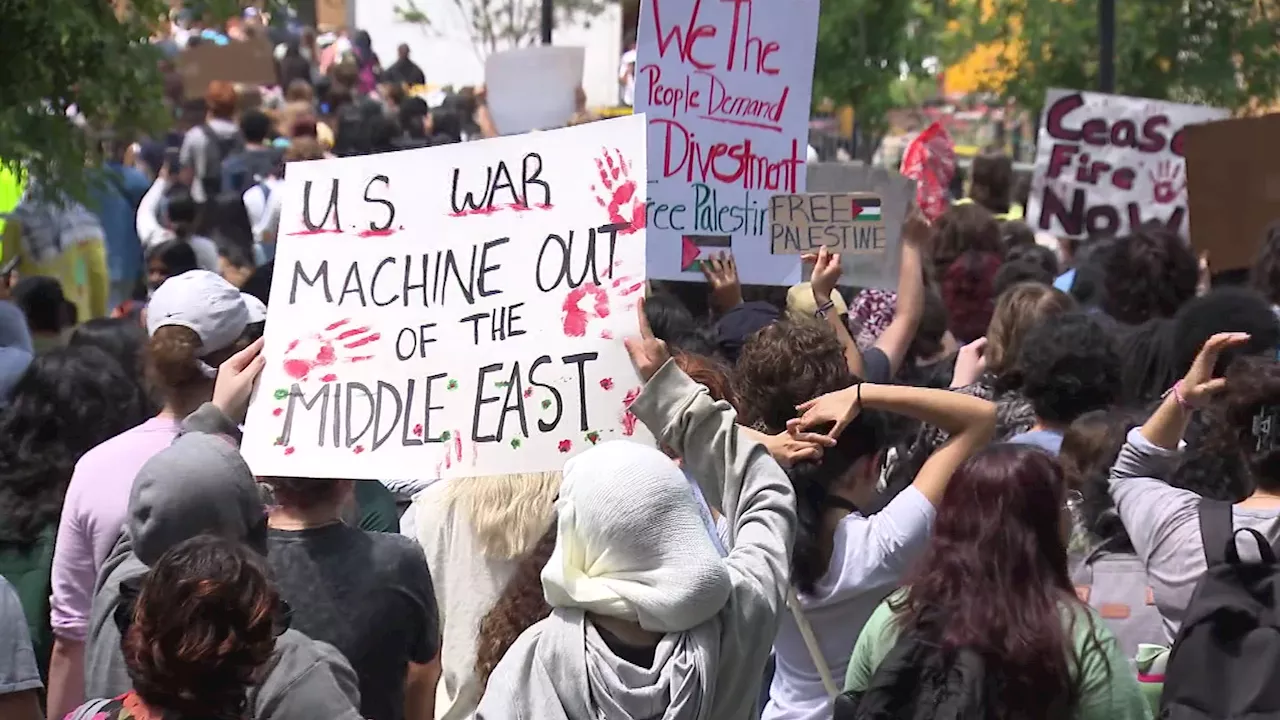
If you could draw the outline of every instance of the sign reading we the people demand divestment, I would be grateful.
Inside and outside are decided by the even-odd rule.
[[[1186,236],[1188,225],[1184,139],[1184,127],[1227,117],[1226,110],[1138,98],[1065,90],[1049,90],[1041,123],[1034,175],[1027,210],[1027,221],[1034,229],[1062,237],[1080,237],[1090,235],[1119,235],[1146,221],[1157,220]]]
[[[641,389],[622,338],[639,333],[636,308],[645,286],[645,234],[643,222],[645,162],[645,118],[636,116],[536,134],[385,154],[290,164],[286,172],[280,235],[265,338],[267,362],[248,416],[242,452],[257,475],[330,478],[457,477],[560,469],[566,458],[600,441],[629,437],[652,441],[626,409]]]
[[[662,279],[700,280],[699,261],[713,253],[732,251],[743,283],[785,285],[800,281],[800,259],[771,254],[769,208],[772,195],[803,193],[819,0],[647,0],[642,4],[637,47],[635,110],[648,114],[649,189],[648,218],[650,277]]]

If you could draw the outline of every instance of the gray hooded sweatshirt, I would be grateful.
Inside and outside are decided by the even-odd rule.
[[[183,433],[166,449],[149,460],[139,472],[130,496],[128,519],[121,537],[101,570],[95,592],[86,647],[86,696],[102,698],[118,696],[132,688],[121,649],[121,635],[114,616],[121,600],[121,583],[137,582],[166,550],[199,534],[211,534],[243,541],[266,554],[265,510],[253,476],[233,443],[239,430],[212,404],[205,405],[183,421]],[[357,677],[344,657],[334,648],[291,629],[277,639],[271,669],[261,685],[251,690],[255,720],[307,720],[324,719],[360,720]]]
[[[710,505],[721,507],[729,525],[728,556],[723,558],[733,585],[727,601],[715,616],[690,630],[665,635],[656,647],[653,668],[640,668],[616,656],[580,608],[559,608],[520,635],[493,672],[477,711],[475,720],[592,720],[596,718],[662,718],[666,720],[737,720],[755,717],[763,675],[789,584],[789,560],[796,522],[794,493],[786,475],[763,447],[740,433],[732,407],[711,399],[705,388],[694,382],[670,360],[651,379],[630,409],[652,432],[659,442],[679,452],[688,474],[697,480]]]

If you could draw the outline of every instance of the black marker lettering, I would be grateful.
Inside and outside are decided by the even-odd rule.
[[[331,181],[331,188],[329,200],[323,217],[317,225],[311,219],[311,194],[313,182],[309,180],[304,182],[304,191],[302,217],[304,224],[309,231],[317,231],[322,229],[332,215],[333,221],[333,230],[341,233],[341,226],[338,212],[339,182],[336,178]]]
[[[317,283],[321,281],[326,303],[333,303],[328,277],[328,260],[322,260],[319,265],[314,276],[308,278],[303,270],[301,261],[295,261],[291,284],[289,304],[296,304],[298,284],[299,279],[309,287],[313,287]]]
[[[547,391],[554,397],[553,404],[555,411],[554,418],[548,423],[539,418],[538,423],[539,431],[545,433],[553,431],[558,425],[563,415],[563,399],[557,388],[552,385],[539,382],[534,378],[534,374],[540,366],[547,364],[551,362],[550,356],[545,355],[536,359],[529,368],[529,382],[531,386]]]
[[[388,212],[388,216],[385,224],[379,225],[372,222],[369,223],[369,229],[373,231],[385,231],[390,229],[395,218],[396,212],[394,205],[388,199],[374,198],[369,197],[369,191],[374,183],[380,182],[389,186],[389,178],[384,175],[375,175],[366,186],[364,193],[364,199],[366,203],[380,204],[386,207]]]

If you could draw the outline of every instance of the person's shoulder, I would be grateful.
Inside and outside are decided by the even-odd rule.
[[[85,452],[76,464],[77,469],[83,466],[90,466],[101,463],[113,463],[120,454],[136,455],[138,443],[163,445],[177,437],[177,424],[154,423],[149,420],[124,431],[104,441]]]

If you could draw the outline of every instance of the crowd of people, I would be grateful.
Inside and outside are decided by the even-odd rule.
[[[404,93],[424,78],[406,50],[385,70],[362,32],[324,38],[303,30],[278,52],[282,95],[215,82],[198,104],[176,101],[172,137],[126,143],[115,137],[85,205],[28,187],[5,225],[0,328],[0,718],[365,720],[970,718],[1136,720],[1194,707],[1201,717],[1240,717],[1270,706],[1275,640],[1249,632],[1274,622],[1271,581],[1280,522],[1280,230],[1267,239],[1250,274],[1213,274],[1177,234],[1146,224],[1123,236],[1070,240],[1038,236],[1019,220],[1008,158],[980,157],[965,195],[931,223],[914,209],[903,228],[900,273],[895,290],[845,288],[839,254],[806,255],[811,280],[789,288],[742,287],[731,254],[708,259],[703,283],[651,283],[638,311],[642,334],[624,341],[644,388],[629,410],[658,443],[604,442],[570,459],[561,471],[448,480],[412,476],[383,482],[254,476],[238,451],[242,420],[261,367],[283,162],[452,142],[495,134],[480,91],[451,95],[434,108]],[[163,43],[216,42],[267,31],[250,16],[218,29],[178,18]]]

